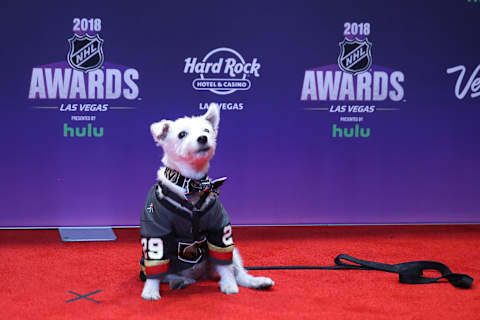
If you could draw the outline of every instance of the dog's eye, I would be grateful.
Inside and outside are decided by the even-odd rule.
[[[210,132],[209,129],[204,129],[204,132],[209,133]]]
[[[187,132],[186,131],[182,131],[178,134],[178,138],[181,139],[183,139],[187,134]]]

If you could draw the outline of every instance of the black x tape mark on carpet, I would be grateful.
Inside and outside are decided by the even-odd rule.
[[[76,295],[77,295],[77,297],[69,300],[66,300],[65,303],[68,303],[82,299],[85,299],[96,303],[100,303],[101,302],[90,298],[88,297],[95,294],[96,294],[102,291],[103,290],[98,290],[84,295],[80,294],[77,293],[72,291],[69,291],[67,292]]]

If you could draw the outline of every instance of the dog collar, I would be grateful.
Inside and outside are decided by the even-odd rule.
[[[217,189],[222,185],[226,178],[222,178],[218,179],[212,181],[208,176],[203,177],[202,179],[196,180],[186,177],[182,175],[177,171],[170,168],[166,167],[164,173],[165,176],[168,180],[176,185],[181,187],[186,190],[187,195],[195,193],[204,191],[217,192]]]

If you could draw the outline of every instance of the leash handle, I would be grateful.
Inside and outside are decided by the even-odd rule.
[[[415,261],[396,264],[392,265],[371,261],[358,259],[354,257],[344,254],[339,254],[334,260],[335,266],[281,266],[259,267],[247,267],[244,269],[251,270],[313,270],[371,270],[389,272],[398,274],[400,283],[413,284],[425,284],[436,283],[442,279],[447,279],[453,286],[464,289],[469,289],[472,285],[474,280],[471,276],[464,274],[454,273],[445,265],[439,262],[431,261]],[[434,278],[423,276],[423,270],[438,270],[443,276]]]
[[[340,266],[351,267],[357,265],[353,265],[342,262],[344,260],[352,262],[358,265],[357,269],[364,270],[374,270],[390,272],[399,274],[399,280],[401,283],[414,284],[424,284],[435,283],[442,279],[447,279],[453,286],[466,289],[471,287],[474,279],[470,276],[465,274],[453,273],[447,266],[442,263],[434,261],[416,261],[408,262],[392,265],[358,259],[345,254],[340,254],[335,259],[335,263]],[[435,270],[440,272],[443,276],[434,278],[430,277],[423,277],[423,270]]]

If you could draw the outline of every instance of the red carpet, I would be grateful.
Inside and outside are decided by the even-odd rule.
[[[202,281],[183,290],[174,291],[162,284],[162,300],[155,302],[147,302],[140,298],[143,283],[138,279],[138,262],[140,250],[138,229],[115,230],[119,240],[115,242],[62,243],[57,230],[35,230],[24,231],[0,230],[1,281],[0,286],[0,319],[250,319],[480,319],[480,296],[477,283],[480,279],[480,226],[437,226],[425,227],[409,226],[405,227],[301,227],[235,228],[233,234],[247,266],[286,265],[332,265],[336,254],[344,253],[363,259],[393,264],[413,260],[434,260],[445,263],[455,272],[468,274],[475,278],[474,286],[468,290],[455,288],[448,283],[421,285],[408,285],[399,283],[397,274],[373,271],[330,271],[304,270],[251,271],[252,274],[271,276],[277,284],[271,291],[258,291],[242,288],[239,294],[232,296],[222,295],[215,281]],[[85,295],[100,290],[100,292],[69,302],[65,302],[79,296],[68,292]]]

